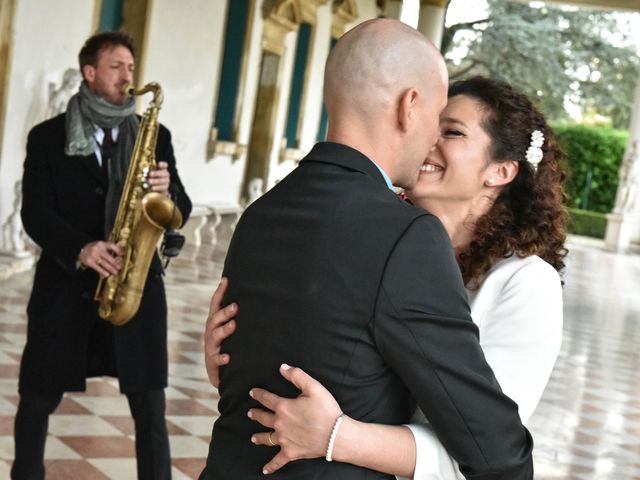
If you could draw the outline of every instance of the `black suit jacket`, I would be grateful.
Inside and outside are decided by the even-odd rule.
[[[301,367],[325,385],[335,396],[345,413],[359,420],[389,424],[408,422],[416,400],[447,449],[472,479],[532,479],[531,439],[519,418],[516,404],[503,395],[479,347],[477,329],[471,320],[462,281],[448,236],[437,218],[398,199],[386,185],[375,165],[359,152],[340,144],[318,143],[296,170],[246,210],[237,227],[227,255],[224,273],[231,281],[225,301],[240,303],[236,332],[222,345],[233,361],[222,370],[219,408],[221,416],[214,425],[207,466],[201,478],[243,480],[263,478],[260,469],[277,451],[250,443],[251,433],[264,430],[246,417],[249,408],[259,406],[247,395],[251,387],[262,387],[291,398],[299,393],[279,375],[278,368],[282,362]],[[318,459],[292,462],[272,477],[280,479],[325,479],[329,480],[388,479],[393,477],[347,464]]]
[[[19,388],[21,392],[32,391],[54,392],[84,390],[86,376],[116,375],[124,392],[163,388],[167,385],[167,311],[160,261],[157,255],[153,259],[138,313],[123,327],[115,327],[97,316],[98,303],[93,299],[98,279],[98,274],[89,269],[82,271],[75,267],[80,249],[89,242],[104,239],[104,213],[107,184],[94,155],[69,157],[64,153],[65,137],[65,113],[33,127],[29,134],[23,180],[22,220],[27,233],[43,249],[36,268],[32,292],[27,306],[28,320],[27,341],[22,359]],[[186,222],[192,207],[178,176],[169,130],[160,127],[156,152],[157,160],[168,162],[174,199]]]

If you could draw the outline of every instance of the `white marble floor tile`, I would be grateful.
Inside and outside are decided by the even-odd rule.
[[[190,398],[189,396],[177,390],[171,386],[170,386],[165,389],[165,395],[166,399],[186,399]]]
[[[172,330],[168,332],[168,340],[171,341],[180,341],[191,342],[195,342],[194,338],[184,334],[181,332]]]
[[[192,436],[182,435],[170,435],[170,446],[172,457],[177,458],[206,458],[208,452],[209,444],[198,438]]]
[[[181,355],[186,357],[193,361],[196,364],[200,365],[204,367],[204,357],[202,353],[203,352],[181,352]]]
[[[195,415],[191,416],[183,415],[171,415],[166,418],[194,436],[207,436],[211,434],[212,427],[214,420],[212,416],[201,416]]]
[[[137,480],[136,466],[136,462],[135,458],[101,458],[99,459],[91,458],[86,460],[111,479],[126,480]]]
[[[203,376],[200,380],[196,380],[186,379],[179,376],[170,376],[170,385],[177,387],[182,387],[204,392],[212,392],[216,391],[206,379],[206,371],[203,371]]]
[[[0,351],[0,365],[19,365],[19,362],[13,357],[2,351]]]
[[[1,397],[0,398],[0,415],[8,415],[12,416],[15,415],[17,408],[18,407],[11,402]]]
[[[123,434],[120,431],[104,420],[99,417],[91,415],[81,415],[59,414],[50,416],[49,427],[49,431],[50,435],[61,436],[120,436]]]
[[[0,395],[17,395],[18,382],[18,378],[14,378],[6,379],[2,378],[4,379],[0,379]]]
[[[116,396],[103,397],[91,396],[75,396],[73,399],[92,413],[96,415],[121,415],[126,416],[130,415],[129,405],[125,395],[120,395]]]
[[[23,347],[26,342],[26,338],[24,334],[9,333],[5,333],[1,336],[15,347]],[[20,349],[20,353],[21,351],[23,349]]]
[[[4,479],[8,479],[10,475],[10,472],[11,466],[10,462],[2,461],[0,461],[0,478]]]
[[[195,379],[202,380],[203,374],[206,375],[206,371],[203,365],[194,364],[190,363],[171,363],[169,366],[169,372],[171,376],[189,379]]]
[[[219,396],[216,391],[215,393],[212,393],[211,398],[200,398],[196,399],[196,401],[204,406],[217,412],[217,404],[219,397]]]
[[[7,460],[11,461],[14,457],[14,443],[12,435],[0,435],[0,460]],[[1,478],[9,478],[7,477],[0,477]]]
[[[48,459],[64,460],[75,459],[81,459],[82,457],[74,450],[68,446],[59,439],[54,436],[49,435],[46,442],[45,449],[45,458]]]

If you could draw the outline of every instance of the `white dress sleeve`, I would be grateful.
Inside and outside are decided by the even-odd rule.
[[[473,318],[480,328],[480,340],[485,356],[504,392],[518,404],[521,420],[525,423],[533,412],[541,397],[559,352],[562,338],[562,289],[559,276],[555,269],[537,257],[516,261],[517,268],[503,279],[495,272],[498,283],[491,288],[496,292],[481,318]],[[427,423],[412,423],[409,427],[415,437],[417,457],[413,480],[464,480],[455,461],[447,453]],[[494,281],[489,274],[484,282]]]

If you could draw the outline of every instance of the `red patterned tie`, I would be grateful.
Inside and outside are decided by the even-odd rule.
[[[109,173],[109,163],[112,157],[114,144],[112,134],[112,128],[103,128],[104,138],[101,147],[102,164],[101,165],[102,172],[107,183],[108,183]]]

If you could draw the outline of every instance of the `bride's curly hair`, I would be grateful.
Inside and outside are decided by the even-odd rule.
[[[554,267],[558,272],[564,268],[566,228],[569,216],[565,207],[567,200],[563,187],[566,176],[564,165],[564,155],[559,146],[554,132],[543,116],[526,96],[505,82],[483,77],[475,77],[453,83],[449,89],[449,98],[459,95],[465,95],[474,99],[481,105],[485,114],[483,126],[491,139],[490,156],[492,161],[501,162],[515,160],[519,162],[519,170],[514,180],[504,187],[488,212],[476,221],[474,238],[468,247],[457,256],[465,283],[469,289],[478,289],[485,275],[498,260],[513,255],[522,257],[537,255]],[[531,135],[536,129],[544,134],[543,157],[536,172],[524,157],[531,142]]]

